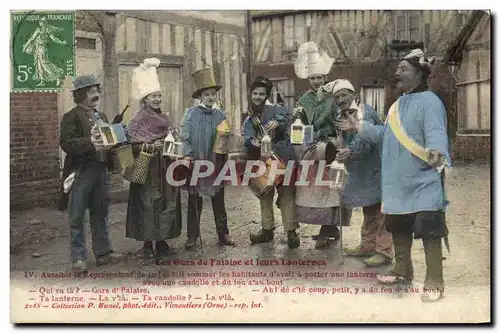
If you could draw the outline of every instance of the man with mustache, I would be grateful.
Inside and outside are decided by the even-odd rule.
[[[288,125],[286,108],[278,104],[271,104],[268,100],[272,90],[273,85],[269,79],[262,77],[258,77],[258,79],[252,83],[250,88],[251,98],[251,115],[246,118],[242,127],[242,132],[244,140],[244,144],[248,150],[248,155],[250,159],[260,159],[260,138],[258,125],[254,123],[253,117],[257,118],[268,133],[270,133],[273,150],[286,165],[289,160],[296,160],[295,154],[288,137],[287,132]],[[300,240],[296,232],[299,226],[295,218],[294,189],[288,184],[283,184],[277,189],[278,195],[277,204],[281,210],[283,226],[287,234],[287,243],[289,248],[293,249],[300,246]],[[256,234],[250,234],[250,240],[253,244],[271,242],[274,237],[274,220],[273,201],[275,191],[270,191],[263,196],[260,200],[261,212],[261,230]]]
[[[122,260],[124,256],[114,253],[111,246],[108,233],[108,207],[109,201],[107,188],[109,155],[108,149],[104,146],[102,138],[94,126],[99,117],[104,121],[107,121],[105,114],[96,111],[100,94],[100,84],[92,75],[85,75],[76,78],[73,83],[73,96],[76,106],[62,117],[60,128],[60,144],[66,155],[64,166],[63,179],[73,172],[77,172],[69,194],[68,203],[68,211],[70,230],[70,243],[72,270],[76,272],[82,272],[87,270],[86,262],[88,255],[85,246],[84,227],[83,223],[85,211],[89,208],[90,218],[90,226],[92,234],[92,246],[97,266]]]
[[[381,211],[381,187],[380,183],[381,153],[381,144],[373,145],[369,142],[362,142],[353,132],[343,131],[342,134],[346,147],[339,150],[337,154],[337,160],[345,164],[348,174],[346,186],[341,194],[341,202],[346,208],[362,207],[364,219],[361,230],[361,244],[353,249],[344,249],[349,256],[368,257],[363,262],[369,266],[378,266],[389,263],[393,259],[392,236],[386,229],[385,219]],[[367,121],[374,125],[382,125],[380,118],[375,110],[367,104],[357,102],[355,90],[352,84],[348,80],[338,79],[329,84],[333,95],[339,108],[337,118],[345,118],[350,114],[357,119]],[[349,218],[351,214],[346,214],[345,218]]]
[[[446,111],[442,103],[435,94],[427,89],[426,81],[429,74],[432,60],[427,59],[421,49],[416,49],[406,56],[399,64],[395,74],[398,88],[403,91],[403,95],[391,106],[385,126],[371,124],[365,121],[361,122],[351,116],[337,124],[342,130],[356,130],[361,140],[366,140],[376,144],[383,141],[382,156],[382,212],[387,215],[387,229],[392,233],[395,252],[395,265],[388,274],[376,277],[381,284],[410,283],[414,275],[411,255],[413,239],[422,239],[427,267],[422,300],[428,302],[437,301],[442,297],[444,290],[442,247],[441,237],[446,239],[448,232],[445,221],[445,210],[447,203],[444,186],[443,168],[452,164],[448,149],[447,122]]]

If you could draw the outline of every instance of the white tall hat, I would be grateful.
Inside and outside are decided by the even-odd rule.
[[[294,68],[296,74],[299,78],[306,79],[314,75],[326,75],[329,73],[332,66],[335,60],[331,58],[324,52],[320,52],[316,44],[310,41],[302,44],[299,48],[297,58],[295,62]]]
[[[160,60],[156,58],[149,58],[144,60],[144,62],[136,68],[134,69],[132,79],[132,97],[137,100],[139,100],[154,92],[161,92],[161,88],[159,82],[156,68],[160,65]]]

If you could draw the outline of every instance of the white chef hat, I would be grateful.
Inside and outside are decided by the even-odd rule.
[[[294,68],[296,74],[299,78],[306,79],[314,75],[326,75],[329,73],[332,66],[335,60],[331,58],[324,52],[320,52],[316,44],[310,41],[302,44],[299,48],[297,58],[295,62]]]
[[[161,89],[156,69],[160,65],[160,60],[156,58],[149,58],[144,60],[144,62],[134,69],[132,79],[132,97],[137,100],[139,100],[154,92],[161,92]]]

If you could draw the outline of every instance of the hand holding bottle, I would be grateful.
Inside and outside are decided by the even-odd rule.
[[[300,105],[296,106],[293,110],[293,115],[292,113],[293,118],[296,118],[301,116],[304,111],[304,108],[301,106]]]

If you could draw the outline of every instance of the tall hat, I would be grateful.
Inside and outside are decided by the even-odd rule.
[[[298,52],[297,58],[295,62],[294,68],[296,74],[299,78],[306,79],[314,75],[326,75],[329,73],[332,66],[335,60],[331,58],[324,52],[320,52],[316,44],[310,41],[303,44],[299,47]]]
[[[192,95],[193,99],[199,97],[200,93],[204,90],[212,88],[216,89],[218,92],[222,87],[221,85],[217,85],[215,81],[213,72],[212,68],[205,68],[198,70],[192,74],[194,80],[195,86],[195,90]]]
[[[154,92],[161,92],[161,88],[159,82],[156,68],[160,65],[160,60],[155,58],[144,59],[144,62],[136,68],[134,69],[132,79],[132,96],[134,99],[139,100]]]

